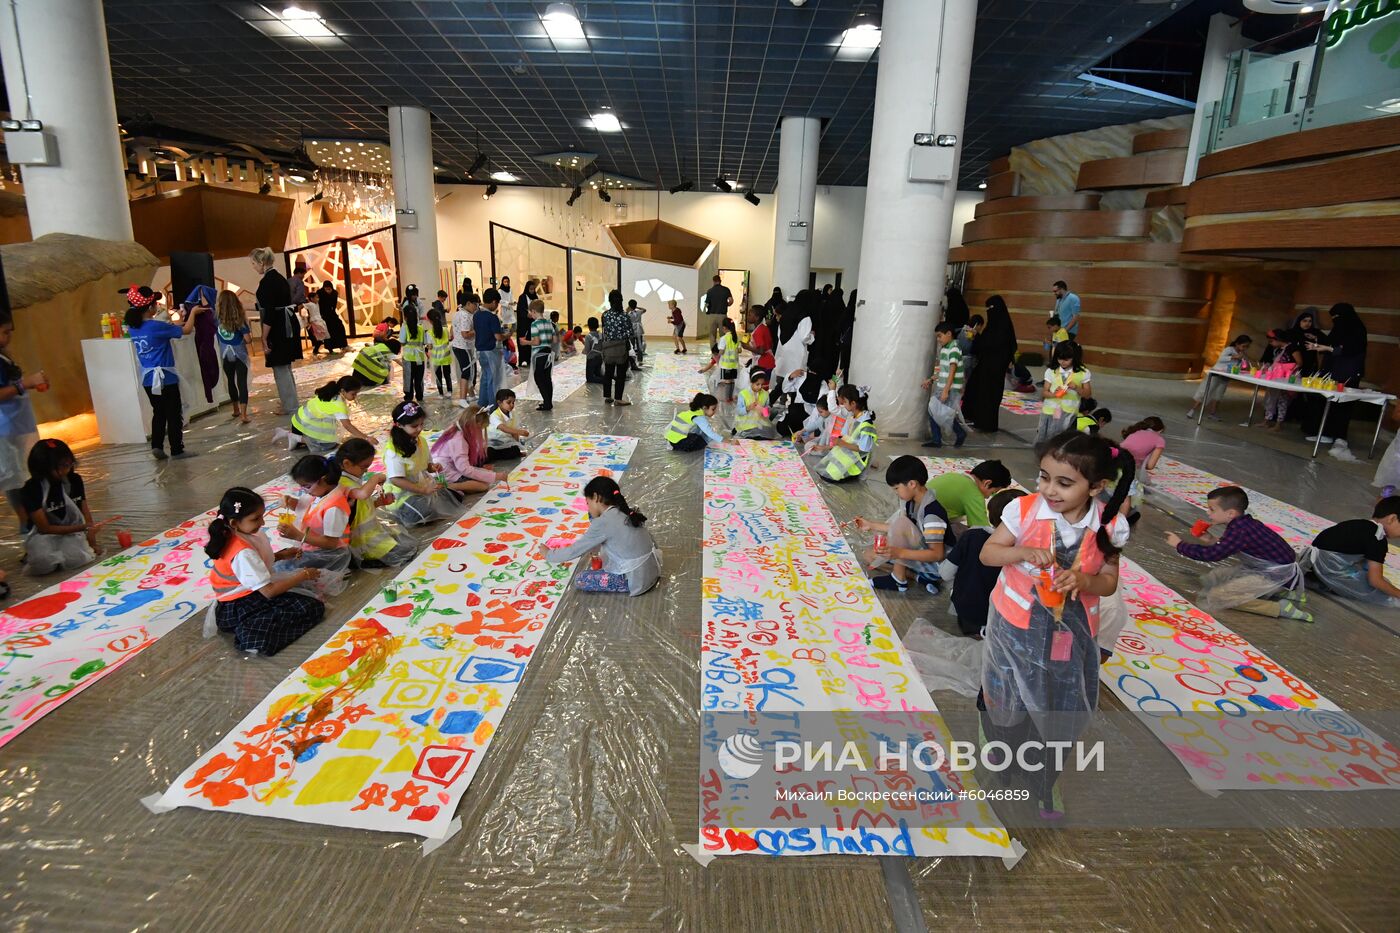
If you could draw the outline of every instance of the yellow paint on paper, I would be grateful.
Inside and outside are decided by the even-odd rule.
[[[417,755],[409,747],[403,747],[382,768],[383,773],[411,771],[417,763]]]
[[[380,734],[377,730],[363,729],[346,730],[337,743],[337,747],[348,750],[364,750],[372,748],[379,738]]]
[[[381,759],[371,756],[349,756],[331,759],[325,762],[299,793],[294,802],[297,806],[310,806],[328,803],[345,802],[354,800],[369,778],[379,766]]]

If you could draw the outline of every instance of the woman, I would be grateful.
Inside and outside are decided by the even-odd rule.
[[[970,317],[969,308],[959,288],[955,285],[949,285],[945,293],[945,310],[942,320],[958,328],[966,326]]]
[[[1332,325],[1325,344],[1311,337],[1306,345],[1307,349],[1327,354],[1326,362],[1321,367],[1335,382],[1348,387],[1357,387],[1364,373],[1368,339],[1367,329],[1350,303],[1337,303],[1329,309]],[[1331,456],[1341,460],[1355,462],[1356,458],[1349,450],[1347,437],[1350,421],[1357,403],[1351,402],[1343,403],[1333,402],[1325,423],[1319,424],[1325,403],[1319,404],[1309,420],[1311,434],[1308,441],[1317,441],[1320,433],[1322,443],[1332,443]]]
[[[627,379],[630,340],[632,335],[632,323],[624,308],[622,292],[614,288],[608,295],[609,308],[604,312],[602,322],[603,340],[599,345],[604,365],[604,377],[603,388],[605,403],[623,406],[632,404],[623,397]]]
[[[276,254],[270,247],[258,247],[249,255],[254,267],[262,277],[256,292],[256,303],[261,325],[264,362],[273,372],[281,407],[274,414],[289,416],[299,408],[296,384],[292,372],[292,362],[303,358],[296,308],[292,303],[291,287],[286,277],[274,267]]]
[[[781,288],[775,286],[769,299],[763,306],[770,317],[776,316],[781,309],[785,306],[786,302]]]
[[[338,314],[339,300],[338,291],[332,281],[326,280],[315,294],[320,315],[326,329],[327,337],[321,344],[329,351],[344,350],[348,347],[347,336],[344,323]]]
[[[980,431],[990,433],[999,431],[999,416],[1006,372],[1016,354],[1017,344],[1013,323],[1002,295],[993,295],[987,299],[985,307],[985,327],[972,342],[972,353],[978,360],[966,384],[963,408],[966,419]]]
[[[183,407],[172,342],[193,332],[196,320],[207,308],[199,303],[192,307],[182,326],[153,320],[161,294],[145,286],[132,286],[124,293],[129,306],[125,314],[125,321],[141,372],[142,385],[152,409],[150,440],[153,456],[159,461],[167,458],[164,448],[168,436],[171,456],[181,458],[194,455],[185,451],[182,437]]]
[[[532,321],[529,312],[529,306],[537,297],[539,281],[531,277],[526,283],[523,293],[518,300],[515,309],[515,333],[517,337],[528,337]],[[521,343],[518,348],[519,359],[518,364],[520,369],[528,371],[533,348],[528,344]]]
[[[500,308],[507,309],[514,307],[515,301],[512,291],[511,281],[509,275],[501,276],[497,291],[500,296]]]
[[[1326,343],[1326,334],[1317,325],[1319,310],[1310,306],[1296,316],[1292,325],[1293,336],[1291,340],[1301,348],[1302,360],[1298,372],[1299,376],[1317,375],[1319,371],[1319,352],[1304,348],[1308,342],[1320,344]]]
[[[459,307],[465,306],[467,296],[474,294],[472,278],[468,277],[463,277],[462,284],[457,294],[456,302]]]
[[[796,392],[805,380],[810,349],[814,339],[812,318],[806,318],[799,322],[790,337],[781,344],[774,355],[773,373],[774,395],[785,393]]]

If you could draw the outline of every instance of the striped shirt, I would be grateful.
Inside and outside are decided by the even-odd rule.
[[[965,379],[963,360],[963,354],[956,341],[951,341],[939,350],[937,372],[935,377],[934,392],[940,395],[945,387],[950,388],[950,395],[955,396],[962,393]],[[952,372],[956,365],[956,373]],[[951,386],[949,382],[951,374]]]

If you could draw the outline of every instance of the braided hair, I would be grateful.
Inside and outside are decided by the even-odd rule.
[[[209,557],[216,560],[221,557],[235,533],[231,523],[263,510],[265,506],[263,499],[255,492],[247,487],[238,486],[227,489],[221,500],[215,517],[210,523],[208,531],[209,538],[204,550]]]
[[[591,480],[583,490],[585,498],[596,498],[617,509],[627,516],[628,523],[633,527],[640,527],[646,522],[647,517],[629,505],[615,480],[610,477],[598,476]]]

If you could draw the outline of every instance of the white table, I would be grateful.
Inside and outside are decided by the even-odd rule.
[[[142,386],[139,365],[130,339],[85,339],[81,341],[92,400],[102,443],[110,444],[144,444],[148,442],[151,408]],[[172,342],[181,395],[184,421],[187,425],[194,417],[216,409],[228,399],[226,382],[222,377],[213,390],[214,402],[206,401],[194,336],[186,336]]]
[[[1342,392],[1309,387],[1280,380],[1266,379],[1251,375],[1213,370],[1206,370],[1206,386],[1202,399],[1209,398],[1210,378],[1217,377],[1252,385],[1254,390],[1246,426],[1251,424],[1260,388],[1281,390],[1293,393],[1321,395],[1326,400],[1312,455],[1315,459],[1321,442],[1322,427],[1334,402],[1364,402],[1377,405],[1380,409],[1376,428],[1368,457],[1373,457],[1387,406],[1396,396],[1374,390],[1360,389],[1348,389]],[[1202,423],[1206,406],[1203,400],[1198,413],[1198,425]]]

